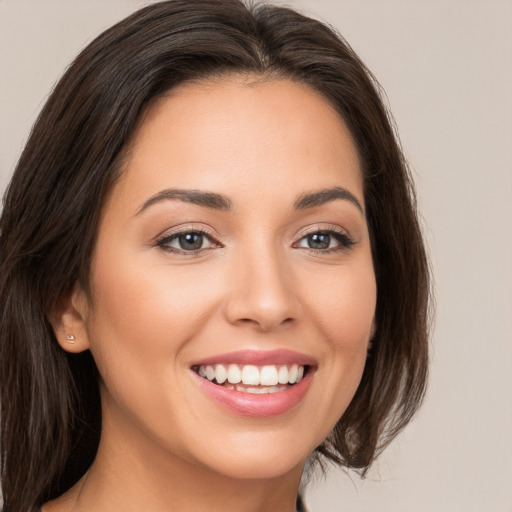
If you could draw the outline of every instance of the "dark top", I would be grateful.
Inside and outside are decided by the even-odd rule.
[[[307,512],[307,510],[305,507],[304,502],[301,496],[299,494],[297,497],[296,506],[297,512]]]

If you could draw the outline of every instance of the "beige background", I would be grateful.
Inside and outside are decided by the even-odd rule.
[[[415,172],[437,281],[437,323],[433,341],[431,385],[426,403],[417,419],[384,455],[363,483],[356,475],[333,471],[326,480],[308,488],[307,501],[313,512],[438,512],[512,512],[512,299],[512,1],[499,0],[290,0],[288,4],[316,14],[338,28],[383,83],[400,130],[403,146]],[[0,0],[0,189],[4,189],[34,119],[53,84],[76,53],[100,31],[146,2],[137,0]]]

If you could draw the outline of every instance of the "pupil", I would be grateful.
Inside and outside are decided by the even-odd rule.
[[[308,243],[310,248],[317,249],[325,249],[329,248],[330,242],[330,235],[326,233],[316,233],[308,236]]]
[[[203,236],[199,233],[188,233],[183,235],[179,236],[179,244],[182,249],[188,250],[192,250],[201,249],[203,241]]]

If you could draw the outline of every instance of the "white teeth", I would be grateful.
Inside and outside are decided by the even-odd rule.
[[[298,372],[298,366],[297,364],[293,364],[290,369],[289,372],[289,377],[288,382],[291,383],[295,383],[297,382]]]
[[[279,384],[288,384],[288,380],[289,374],[287,366],[282,366],[279,368],[278,375],[278,380]]]
[[[232,364],[228,366],[227,375],[227,379],[229,383],[233,384],[237,384],[242,381],[241,380],[241,371],[238,365]]]
[[[218,364],[215,368],[215,377],[216,381],[220,384],[224,383],[227,379],[227,371],[224,365]]]
[[[252,365],[245,365],[242,370],[242,383],[246,385],[260,385],[260,373],[257,367]]]
[[[241,385],[237,385],[235,390],[252,394],[263,394],[267,393],[267,388],[261,387],[245,387]]]
[[[197,370],[200,376],[209,380],[228,386],[228,383],[235,385],[241,383],[245,386],[261,386],[257,388],[244,388],[244,391],[257,393],[264,392],[268,393],[273,391],[261,391],[261,387],[270,387],[277,386],[281,388],[285,385],[298,383],[302,380],[304,373],[304,366],[293,364],[289,367],[285,365],[266,365],[262,367],[258,367],[254,365],[243,365],[231,364],[227,365],[219,364],[214,365],[201,365]],[[248,389],[258,389],[255,391],[245,391]]]
[[[274,386],[266,387],[268,386],[248,387],[240,384],[234,387],[237,391],[252,394],[270,394],[280,392],[286,390],[287,386],[283,385],[279,386]]]
[[[211,366],[206,366],[206,378],[211,381],[215,378],[215,369]]]
[[[261,385],[268,386],[275,386],[279,382],[277,368],[274,366],[265,366],[260,370],[259,382]]]

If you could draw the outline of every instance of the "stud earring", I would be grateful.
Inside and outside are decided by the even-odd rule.
[[[72,334],[70,334],[66,336],[66,341],[70,344],[74,344],[76,339],[74,335]]]

